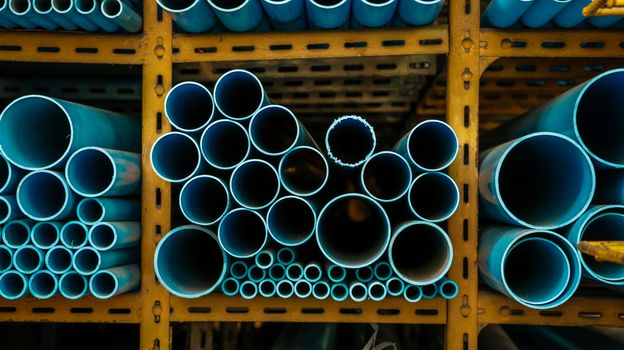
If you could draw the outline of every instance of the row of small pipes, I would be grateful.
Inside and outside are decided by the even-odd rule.
[[[577,248],[580,241],[624,241],[624,142],[622,138],[624,127],[624,69],[616,69],[603,73],[482,137],[482,144],[495,146],[481,153],[479,187],[480,193],[481,233],[479,249],[479,262],[482,281],[531,308],[546,309],[561,305],[575,293],[582,276],[611,289],[624,291],[624,266],[608,262],[598,262],[593,257],[580,253]]]
[[[0,115],[0,143],[3,153],[0,158],[0,224],[3,228],[0,243],[0,296],[9,299],[16,299],[29,294],[37,298],[46,299],[58,294],[70,299],[81,298],[89,292],[95,297],[105,299],[137,288],[140,280],[139,258],[140,254],[138,247],[141,235],[139,194],[141,175],[140,142],[140,124],[138,120],[119,114],[40,95],[28,95],[12,101]]]
[[[11,29],[17,28],[57,30],[55,29],[73,30],[116,32],[123,31],[133,33],[140,32],[142,28],[142,16],[139,11],[141,3],[127,0],[105,0],[101,1],[95,0],[0,0],[0,28]]]

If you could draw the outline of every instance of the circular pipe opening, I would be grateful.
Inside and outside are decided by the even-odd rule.
[[[217,108],[225,117],[237,120],[242,120],[250,118],[254,113],[260,109],[264,101],[264,89],[261,83],[257,77],[248,71],[236,69],[229,71],[221,76],[217,81],[214,88],[214,94],[215,104]],[[225,0],[210,1],[218,6],[222,3],[228,8],[231,6],[236,7],[240,6],[244,0],[231,1]]]
[[[150,155],[150,160],[153,168],[157,175],[163,179],[170,182],[183,182],[189,179],[197,172],[200,167],[201,160],[200,151],[198,145],[190,136],[177,132],[171,132],[162,136],[154,143]]]
[[[312,286],[309,281],[304,280],[300,280],[295,283],[294,288],[296,296],[300,298],[306,298],[310,296],[312,292]]]
[[[43,255],[41,251],[37,248],[33,246],[25,246],[16,250],[13,257],[13,261],[15,269],[22,273],[27,274],[31,274],[35,272],[40,269],[43,265]]]
[[[352,300],[359,302],[364,301],[367,297],[367,290],[366,286],[362,283],[357,282],[352,284],[351,285],[349,289],[349,294]]]
[[[289,248],[281,248],[277,253],[277,261],[281,264],[287,265],[293,263],[295,260],[295,251]]]
[[[437,296],[438,292],[438,290],[437,285],[432,283],[424,286],[421,286],[422,296],[422,297],[427,299],[431,299]]]
[[[347,272],[345,271],[347,270],[342,267],[337,265],[330,265],[327,270],[328,278],[333,282],[340,282],[344,280],[345,280]]]
[[[76,210],[78,218],[83,222],[87,224],[94,224],[99,222],[103,220],[105,215],[105,208],[102,204],[98,199],[86,198],[79,202]]]
[[[379,301],[382,300],[386,297],[387,293],[386,287],[381,283],[379,282],[374,282],[369,285],[368,289],[368,293],[371,299],[375,301]]]
[[[218,169],[225,170],[233,169],[244,161],[249,155],[251,148],[249,136],[246,129],[238,123],[230,120],[218,120],[209,125],[204,131],[201,137],[200,143],[202,156],[210,165]]]
[[[13,177],[17,176],[17,175],[9,162],[5,157],[0,155],[0,193],[4,193],[10,190],[8,187],[11,185]]]
[[[269,268],[273,263],[274,261],[273,253],[270,251],[261,251],[256,255],[255,260],[256,265],[263,269]]]
[[[265,270],[256,265],[253,265],[249,267],[247,274],[248,279],[251,281],[256,283],[261,281],[261,280],[265,278],[266,274]]]
[[[238,294],[240,287],[239,283],[236,279],[232,278],[227,278],[222,282],[221,287],[222,291],[225,295],[232,296]]]
[[[373,155],[364,165],[361,174],[361,183],[366,193],[375,199],[384,202],[394,201],[402,197],[407,192],[412,180],[412,174],[411,167],[403,157],[394,152],[385,151]]]
[[[373,269],[369,266],[364,266],[366,267],[358,268],[355,273],[357,279],[361,282],[366,283],[372,280],[374,276],[373,275]]]
[[[349,294],[349,293],[348,289],[346,285],[342,283],[336,283],[331,286],[331,290],[330,292],[332,299],[336,300],[337,301],[342,301],[346,300]]]
[[[444,221],[454,214],[459,204],[459,191],[454,181],[447,174],[435,172],[433,173],[424,173],[416,177],[409,188],[408,200],[410,209],[414,215],[423,220],[434,222]]]
[[[439,291],[442,296],[447,299],[451,299],[455,298],[458,294],[459,290],[458,289],[458,285],[454,282],[449,280],[445,280],[447,281],[442,282],[439,288]]]
[[[308,264],[304,269],[304,278],[309,281],[315,282],[319,280],[322,276],[322,271],[319,265],[317,264]]]
[[[300,280],[303,276],[303,269],[301,265],[297,263],[293,263],[293,264],[288,265],[286,269],[286,277],[290,280],[295,281]]]
[[[288,280],[282,280],[277,283],[277,293],[279,297],[284,298],[288,298],[293,295],[294,291],[294,287],[292,282]]]
[[[321,281],[313,284],[312,289],[312,293],[315,298],[323,300],[330,296],[330,288],[328,284],[325,282]]]
[[[624,241],[624,215],[620,213],[604,213],[593,218],[586,224],[581,234],[580,239],[584,241]],[[624,266],[618,264],[607,262],[599,262],[592,256],[581,253],[581,257],[586,268],[600,277],[608,281],[619,281],[624,279]]]
[[[299,138],[301,132],[298,121],[292,112],[285,107],[278,105],[268,105],[260,109],[252,118],[249,127],[249,133],[251,141],[255,148],[266,155],[275,156],[281,155],[289,151],[295,144]]]
[[[393,296],[398,296],[402,294],[404,290],[404,284],[402,280],[398,278],[394,277],[387,280],[386,285],[387,293]]]
[[[13,300],[17,299],[25,295],[28,289],[28,285],[26,277],[20,273],[15,271],[8,271],[0,276],[0,296],[6,299]]]
[[[244,262],[240,261],[236,261],[231,264],[230,269],[230,275],[235,278],[237,279],[241,279],[245,277],[247,275],[248,269],[247,265]]]
[[[72,1],[70,0],[52,0],[53,8],[58,12],[62,14],[66,13],[70,11],[72,6]]]
[[[74,3],[76,9],[79,13],[84,15],[88,15],[92,13],[97,10],[97,5],[95,0],[75,0]],[[50,1],[48,0],[43,0],[46,1]]]
[[[328,180],[329,176],[329,167],[322,153],[316,149],[308,146],[300,146],[293,149],[282,157],[278,167],[280,180],[285,189],[294,195],[305,196],[316,194],[324,187]]]
[[[417,286],[408,284],[407,286],[406,284],[404,291],[404,295],[405,299],[409,302],[417,302],[423,297],[423,293],[421,288]]]
[[[193,223],[200,225],[210,225],[219,221],[227,211],[229,204],[229,195],[227,187],[221,180],[213,176],[207,175],[200,175],[189,180],[183,187],[180,193],[179,200],[179,205],[184,216]]]
[[[4,245],[0,245],[0,273],[4,272],[12,268],[12,263],[13,253],[11,249]]]
[[[94,248],[100,250],[107,250],[113,247],[117,241],[117,233],[114,226],[109,223],[98,223],[93,225],[89,231],[89,241]]]
[[[238,208],[231,211],[224,216],[218,228],[218,235],[219,243],[228,254],[238,258],[246,258],[251,257],[258,253],[263,248],[266,243],[268,234],[266,224],[263,217],[259,214],[253,211],[241,208]]]
[[[38,271],[31,276],[29,282],[29,289],[31,294],[35,297],[41,299],[46,299],[51,297],[57,292],[58,286],[58,280],[53,274],[48,271]]]
[[[30,229],[29,224],[23,221],[11,221],[5,225],[2,229],[2,236],[4,242],[8,247],[16,249],[24,246],[28,244],[30,240]]]
[[[376,144],[376,139],[373,127],[367,121],[360,117],[356,116],[346,116],[335,120],[330,126],[327,131],[325,139],[325,144],[330,158],[340,166],[351,167],[356,167],[364,163],[373,154]]]
[[[280,189],[280,184],[277,172],[273,166],[265,161],[257,159],[253,159],[244,162],[234,169],[230,179],[230,187],[232,195],[237,202],[242,206],[252,209],[261,209],[270,205],[278,196]]]
[[[41,249],[50,249],[58,243],[60,239],[60,232],[58,224],[53,222],[39,222],[34,225],[31,232],[31,238],[34,245]]]
[[[99,268],[101,264],[101,254],[94,249],[90,247],[81,248],[75,252],[72,263],[74,270],[83,275],[90,275],[96,272]]]
[[[61,276],[59,283],[59,289],[61,294],[65,297],[69,299],[77,299],[85,295],[88,288],[87,278],[83,276],[76,272],[71,271]]]
[[[6,223],[11,217],[12,215],[12,210],[11,203],[4,197],[0,197],[0,224]]]
[[[273,264],[269,269],[269,277],[274,280],[281,280],[286,277],[285,276],[285,269],[283,265],[279,264]]]
[[[376,264],[374,268],[374,272],[375,278],[383,281],[387,280],[392,277],[392,269],[390,265],[388,263],[384,262],[379,262],[381,263]]]
[[[439,171],[449,166],[456,157],[459,149],[459,143],[456,135],[452,128],[447,124],[441,121],[433,120],[427,120],[415,126],[409,133],[407,143],[407,148],[410,159],[415,166],[426,171]]]
[[[211,92],[204,86],[195,82],[182,82],[173,87],[166,96],[165,101],[165,113],[168,119],[173,126],[178,129],[185,132],[193,132],[201,130],[209,124],[214,115],[214,103]]]
[[[83,148],[74,153],[69,159],[66,166],[66,175],[67,181],[70,187],[81,196],[93,197],[103,195],[113,187],[117,174],[117,170],[113,158],[103,149],[95,147]]]
[[[307,241],[314,233],[316,225],[316,214],[310,203],[301,198],[292,196],[287,196],[279,199],[270,207],[267,216],[267,224],[269,232],[274,239],[279,243],[288,246],[293,246],[300,245]]]
[[[60,238],[62,244],[71,249],[75,249],[80,248],[84,246],[88,243],[88,232],[89,230],[86,225],[80,222],[76,221],[72,221],[63,225],[62,229],[61,227]]]
[[[17,193],[17,202],[19,207],[23,213],[34,220],[43,221],[47,221],[52,220],[60,216],[66,209],[69,204],[70,200],[71,191],[68,187],[62,175],[59,173],[43,170],[30,173],[24,177],[18,186]]]
[[[276,284],[273,280],[267,279],[264,280],[259,283],[259,292],[262,296],[267,297],[272,297],[276,292]]]
[[[119,288],[119,283],[116,276],[112,273],[108,271],[104,270],[95,273],[91,278],[89,284],[90,290],[93,295],[98,298],[102,299],[106,299],[110,298],[116,294]]]
[[[67,248],[63,246],[54,246],[46,253],[45,260],[46,267],[52,272],[58,274],[62,274],[70,270],[72,266],[72,252]]]
[[[111,18],[115,18],[121,15],[123,7],[123,3],[119,0],[106,0],[102,3],[101,8],[103,13],[106,17]]]

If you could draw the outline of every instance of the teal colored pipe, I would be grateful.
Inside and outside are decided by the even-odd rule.
[[[250,31],[258,27],[262,24],[263,16],[263,12],[259,0],[208,0],[216,15],[224,26],[231,31],[236,32],[243,32]]]
[[[617,27],[615,26],[624,18],[624,16],[593,16],[588,18],[587,22],[594,27],[599,28]]]
[[[485,10],[481,18],[482,26],[487,23],[497,28],[508,28],[517,23],[520,18],[529,8],[533,4],[534,0],[492,0]]]
[[[280,191],[280,185],[279,176],[274,166],[266,161],[259,159],[250,159],[245,161],[235,168],[231,175],[229,185],[232,196],[238,204],[246,208],[256,210],[267,208],[277,199]]]
[[[33,29],[38,26],[29,20],[24,16],[19,16],[11,11],[10,6],[10,0],[0,0],[0,18],[3,19],[3,28],[10,29],[14,28],[19,27],[27,29]]]
[[[348,25],[351,12],[351,4],[352,0],[306,0],[306,8],[310,27],[322,29],[335,29],[344,27]]]
[[[459,149],[459,142],[455,131],[446,123],[442,121],[432,119],[423,121],[415,126],[403,137],[399,141],[394,148],[396,152],[404,157],[411,165],[415,173],[435,171],[440,171],[445,169],[456,159]]]
[[[56,274],[64,274],[68,272],[72,268],[73,252],[68,248],[64,246],[57,245],[48,250],[45,255],[45,267],[50,271]]]
[[[29,220],[18,220],[14,221],[10,221],[2,227],[2,242],[10,248],[17,249],[27,245],[32,241],[30,241],[31,229],[34,223],[33,221]]]
[[[290,298],[294,293],[294,286],[292,282],[292,281],[284,279],[277,282],[277,290],[276,294],[281,298]]]
[[[87,18],[103,31],[111,33],[116,32],[121,28],[114,22],[103,14],[97,0],[74,0],[74,4],[77,12],[81,15]],[[42,0],[45,1],[51,1],[49,0]]]
[[[24,174],[22,170],[16,167],[11,163],[0,153],[0,194],[11,194],[15,193],[18,185]]]
[[[220,77],[215,84],[213,97],[214,95],[215,105],[220,114],[227,118],[239,121],[243,121],[250,118],[263,106],[270,104],[270,102],[259,79],[252,73],[248,71],[239,69],[235,69],[227,72]],[[247,2],[254,2],[258,0],[243,0]]]
[[[438,285],[434,283],[431,284],[427,285],[425,285],[420,287],[422,292],[422,298],[427,299],[431,299],[435,298],[438,294],[439,293],[438,289]]]
[[[99,29],[95,24],[86,17],[79,13],[76,9],[74,4],[74,0],[52,0],[52,7],[54,12],[64,17],[74,23],[79,27],[89,32],[93,32]]]
[[[531,6],[523,15],[521,19],[521,23],[526,26],[532,28],[540,28],[544,27],[560,12],[572,1],[570,0],[535,0]]]
[[[252,281],[250,282],[258,283],[262,280],[265,279],[267,273],[265,269],[263,269],[258,266],[254,264],[249,267],[247,273],[247,280]]]
[[[408,302],[413,303],[420,301],[423,297],[423,292],[421,287],[409,284],[407,284],[404,289],[403,291],[403,295],[404,297]]]
[[[345,268],[341,266],[334,264],[328,264],[326,268],[326,271],[328,279],[332,282],[339,283],[337,282],[342,282],[346,279],[347,275],[347,272]]]
[[[346,300],[349,296],[349,290],[346,284],[344,283],[332,283],[331,286],[330,294],[332,299],[336,301],[342,301]]]
[[[301,264],[297,263],[292,263],[286,266],[286,278],[294,282],[299,280],[303,278],[303,268]]]
[[[379,262],[374,265],[374,275],[375,279],[382,281],[386,281],[390,279],[391,278],[393,274],[392,267],[386,262],[381,261],[383,262]]]
[[[20,209],[17,203],[16,197],[13,195],[2,195],[0,198],[0,224],[4,224],[10,221],[23,218],[25,216]]]
[[[609,169],[597,172],[596,190],[593,199],[593,204],[615,204],[624,205],[624,169]]]
[[[40,249],[32,245],[27,245],[20,248],[16,249],[13,255],[13,265],[16,270],[24,274],[30,275],[43,267],[44,263],[44,252]]]
[[[374,276],[373,268],[369,265],[370,266],[366,266],[356,269],[355,272],[356,279],[360,282],[365,283],[371,282],[373,280]]]
[[[256,297],[258,293],[258,288],[256,283],[248,280],[241,283],[239,293],[243,298],[248,300],[252,299]]]
[[[215,114],[214,98],[208,88],[201,84],[191,81],[186,81],[177,84],[171,88],[166,95],[164,104],[165,114],[171,125],[179,131],[188,133],[201,132],[212,120]]]
[[[371,124],[361,117],[353,115],[340,117],[334,120],[327,130],[325,137],[325,145],[330,161],[339,168],[350,169],[356,168],[362,166],[373,154],[377,143],[375,132]]]
[[[73,300],[81,298],[86,295],[89,289],[89,284],[87,279],[88,278],[74,271],[69,271],[63,274],[62,274],[59,280],[59,291],[62,296],[68,299]]]
[[[397,0],[353,0],[352,6],[353,20],[358,24],[365,27],[369,27],[373,28],[387,26],[392,20],[399,1]]]
[[[179,206],[185,218],[191,222],[198,225],[212,225],[218,223],[228,211],[230,207],[230,194],[227,185],[220,179],[214,176],[208,175],[201,175],[194,177],[184,184],[179,195]]]
[[[363,166],[360,175],[360,184],[365,193],[380,202],[390,202],[398,200],[404,196],[408,191],[412,182],[412,170],[405,158],[397,153],[389,151],[383,151],[375,154],[366,161]]]
[[[140,244],[141,232],[141,226],[140,222],[121,221],[113,222],[101,222],[94,225],[89,229],[88,238],[89,242],[95,249],[103,251],[136,246]]]
[[[364,283],[358,282],[354,282],[350,284],[349,289],[349,294],[350,298],[356,302],[361,302],[367,299],[368,295],[368,291],[367,287]]]
[[[37,13],[33,8],[31,0],[9,0],[9,8],[14,16],[18,21],[23,22],[27,24],[30,23],[34,24],[36,29],[37,26],[45,29],[52,30],[57,29],[58,25],[54,22]]]
[[[252,117],[249,126],[249,132],[250,140],[255,149],[264,155],[269,156],[282,156],[297,146],[306,145],[314,145],[314,141],[302,123],[297,118],[291,110],[283,106],[272,104],[260,108]]]
[[[194,33],[206,32],[217,26],[218,22],[214,12],[207,1],[201,0],[157,0],[158,5],[164,9],[170,15],[177,26],[185,32]]]
[[[388,294],[388,295],[393,296],[399,296],[403,295],[405,287],[404,281],[397,277],[393,277],[389,279],[385,281],[385,283]],[[410,286],[414,287],[418,287],[416,286],[410,285]]]
[[[14,300],[18,299],[27,294],[28,290],[28,277],[24,274],[14,270],[10,270],[0,275],[0,297],[10,300]]]
[[[297,146],[282,156],[278,168],[278,172],[281,183],[284,189],[296,196],[305,197],[314,195],[318,193],[324,188],[328,181],[329,177],[329,166],[325,157],[318,149],[308,146]]]
[[[285,23],[292,22],[302,17],[305,17],[305,0],[261,0],[261,3],[272,24],[275,22],[280,23]]]
[[[278,250],[276,257],[279,264],[286,265],[292,264],[295,260],[296,256],[295,252],[292,248],[283,247]]]
[[[180,183],[185,182],[200,173],[202,169],[201,152],[197,143],[192,137],[186,134],[178,132],[169,132],[159,137],[152,146],[150,154],[150,162],[155,173],[161,178],[166,181],[174,183]]]
[[[225,119],[220,119],[208,125],[204,130],[201,137],[200,142],[201,155],[211,167],[220,170],[231,170],[235,168],[248,158],[251,150],[251,144],[247,130],[239,123],[233,120]]]
[[[230,265],[229,274],[230,276],[236,279],[242,279],[246,277],[248,271],[248,267],[246,263],[242,261],[235,261]]]
[[[294,283],[294,294],[299,298],[307,298],[311,296],[309,295],[312,295],[313,286],[311,282],[304,279],[300,279]]]
[[[565,28],[571,28],[576,27],[582,24],[586,20],[582,13],[583,8],[590,4],[592,0],[571,0],[553,19],[553,21],[557,26]]]
[[[254,211],[243,208],[237,208],[227,213],[220,222],[218,229],[218,241],[222,248],[230,255],[236,258],[249,258],[254,256],[264,248],[268,240],[268,236],[266,223],[262,215]]]
[[[45,270],[40,270],[31,275],[28,284],[28,289],[30,294],[34,297],[40,299],[48,299],[52,297],[58,293],[58,276],[49,271]]]
[[[92,275],[98,271],[135,262],[139,260],[138,249],[132,248],[128,248],[105,251],[99,251],[91,247],[84,247],[77,250],[74,255],[72,261],[72,267],[79,273],[85,275]]]
[[[42,221],[48,221],[65,219],[73,215],[77,196],[72,192],[65,179],[62,173],[48,170],[39,170],[27,174],[22,180],[18,186],[16,195],[18,207],[27,216],[35,220]]]
[[[60,232],[60,242],[66,247],[70,249],[78,249],[84,247],[89,243],[88,239],[89,233],[89,228],[83,223],[79,221],[71,221],[64,224],[63,225]]]
[[[58,244],[60,239],[60,233],[62,226],[59,222],[37,222],[32,228],[30,237],[33,245],[41,249],[47,250],[52,248]]]
[[[221,284],[221,290],[225,295],[230,296],[234,296],[238,294],[239,294],[240,288],[240,284],[239,280],[230,277],[223,280]]]
[[[439,295],[446,299],[454,299],[459,293],[459,287],[456,282],[451,280],[447,278],[443,278],[437,282],[437,284]]]
[[[104,0],[101,5],[101,10],[104,16],[108,18],[129,33],[137,33],[142,30],[143,24],[142,16],[133,9],[127,2],[120,0]]]
[[[431,24],[439,14],[443,6],[443,0],[399,0],[397,11],[398,17],[404,22],[410,25],[417,26],[422,26]]]
[[[368,294],[371,300],[376,301],[381,301],[385,299],[387,295],[387,290],[385,284],[379,281],[374,281],[368,284]]]
[[[264,297],[267,298],[273,297],[276,293],[277,287],[277,285],[275,281],[271,279],[263,279],[258,285],[259,294]]]
[[[80,28],[74,23],[70,20],[64,15],[54,11],[52,4],[52,0],[33,0],[32,5],[36,13],[57,24],[61,28],[67,30],[75,30]]]
[[[321,300],[327,299],[330,295],[330,286],[327,282],[323,281],[317,281],[312,284],[312,294],[314,298]]]
[[[5,272],[9,270],[13,267],[13,250],[5,245],[0,245],[0,274]]]
[[[274,263],[269,269],[269,276],[272,280],[277,281],[281,280],[285,278],[285,269],[284,265],[278,263]]]
[[[320,280],[323,276],[323,272],[321,267],[319,264],[315,263],[310,263],[305,266],[303,271],[304,279],[311,282],[316,282]]]
[[[141,272],[138,264],[126,265],[118,266],[98,271],[91,276],[89,284],[89,289],[92,295],[99,299],[108,299],[116,295],[122,294],[136,289],[140,286]]]
[[[261,268],[266,270],[270,268],[274,263],[275,258],[274,255],[274,251],[269,249],[266,249],[261,251],[255,256],[254,260],[256,265]]]
[[[288,195],[277,199],[270,207],[267,213],[266,219],[269,233],[274,240],[279,243],[286,246],[296,246],[301,245],[308,241],[314,234],[317,222],[317,218],[315,210],[312,204],[308,201],[300,197]]]
[[[141,212],[140,201],[135,199],[117,198],[86,198],[80,201],[76,209],[78,219],[83,223],[91,225],[105,221],[135,221],[140,219]]]
[[[407,198],[408,205],[411,212],[417,219],[433,222],[438,222],[445,221],[453,215],[459,206],[460,197],[460,193],[456,183],[451,177],[444,173],[440,172],[427,172],[419,175],[415,178],[409,187]]]

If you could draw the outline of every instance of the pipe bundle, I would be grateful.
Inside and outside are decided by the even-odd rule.
[[[69,30],[82,30],[90,32],[102,31],[107,32],[128,32],[133,33],[140,32],[142,28],[142,15],[139,8],[140,2],[132,0],[31,0],[1,0],[0,5],[0,28],[11,29],[17,28],[54,30],[58,29]]]
[[[41,95],[28,95],[12,101],[0,114],[0,147],[3,151],[0,160],[0,297],[14,300],[28,294],[44,300],[59,294],[68,299],[78,299],[88,294],[103,299],[138,288],[140,279],[139,246],[141,234],[139,193],[141,176],[140,135],[140,121],[127,116]]]
[[[430,25],[435,19],[443,7],[443,0],[233,0],[157,0],[159,6],[169,13],[178,27],[185,32],[197,33],[211,31],[216,32],[229,31],[236,32],[259,31],[297,31],[307,29],[318,29],[396,27]]]
[[[450,268],[453,251],[451,240],[440,225],[454,213],[459,203],[459,191],[454,181],[443,172],[455,159],[459,147],[455,132],[444,122],[429,120],[416,125],[392,150],[378,152],[374,128],[360,116],[344,116],[335,120],[327,130],[323,152],[297,117],[287,107],[271,104],[258,78],[246,70],[231,70],[218,79],[213,92],[196,82],[183,82],[174,86],[165,97],[165,115],[175,130],[161,136],[152,146],[150,160],[156,175],[180,187],[177,201],[181,215],[191,224],[174,228],[157,246],[154,262],[159,281],[172,293],[183,298],[196,298],[217,290],[229,296],[238,295],[249,300],[256,297],[308,298],[363,301],[367,299],[378,301],[390,296],[403,297],[410,302],[436,297],[453,298],[458,294],[458,284],[444,277]]]
[[[481,153],[479,188],[481,215],[491,221],[512,226],[489,225],[482,229],[479,252],[481,278],[493,288],[532,308],[545,309],[561,305],[573,295],[583,276],[613,289],[624,290],[624,271],[621,266],[607,262],[599,262],[579,252],[577,246],[580,241],[624,240],[624,223],[622,194],[624,190],[624,144],[618,132],[624,125],[620,116],[624,110],[622,88],[624,84],[624,69],[616,69],[601,74],[559,96],[542,106],[502,126],[483,138],[483,142],[497,145]]]
[[[482,15],[482,26],[492,26],[498,28],[520,27],[537,28],[546,28],[552,25],[563,28],[581,28],[585,27],[604,28],[608,28],[618,26],[621,22],[622,16],[596,16],[585,18],[582,13],[582,10],[591,3],[591,0],[492,0]]]

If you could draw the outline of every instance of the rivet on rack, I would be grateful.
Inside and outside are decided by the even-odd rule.
[[[474,44],[474,42],[471,38],[471,34],[469,30],[466,30],[464,33],[464,38],[462,41],[462,46],[467,54],[470,50]]]
[[[510,49],[512,47],[513,43],[510,39],[502,39],[500,43],[500,47],[504,49]]]
[[[467,90],[470,88],[470,83],[472,79],[473,75],[473,74],[469,68],[467,66],[462,73],[462,79],[464,82],[464,89]]]
[[[160,341],[157,337],[155,340],[154,338],[154,342],[153,345],[152,350],[160,350]]]
[[[467,317],[471,314],[472,310],[471,306],[468,303],[468,297],[467,295],[463,295],[462,298],[462,305],[460,308],[460,313],[463,317]]]
[[[152,308],[152,313],[154,316],[154,321],[155,323],[159,323],[160,321],[160,317],[163,311],[162,306],[159,300],[156,300],[153,307]]]
[[[157,40],[157,44],[154,49],[154,53],[157,57],[158,59],[162,59],[163,55],[164,57],[165,50],[163,42],[164,42],[163,38],[162,37],[158,37]]]
[[[511,308],[510,308],[506,306],[503,306],[499,308],[499,315],[503,317],[507,317],[511,315]]]

